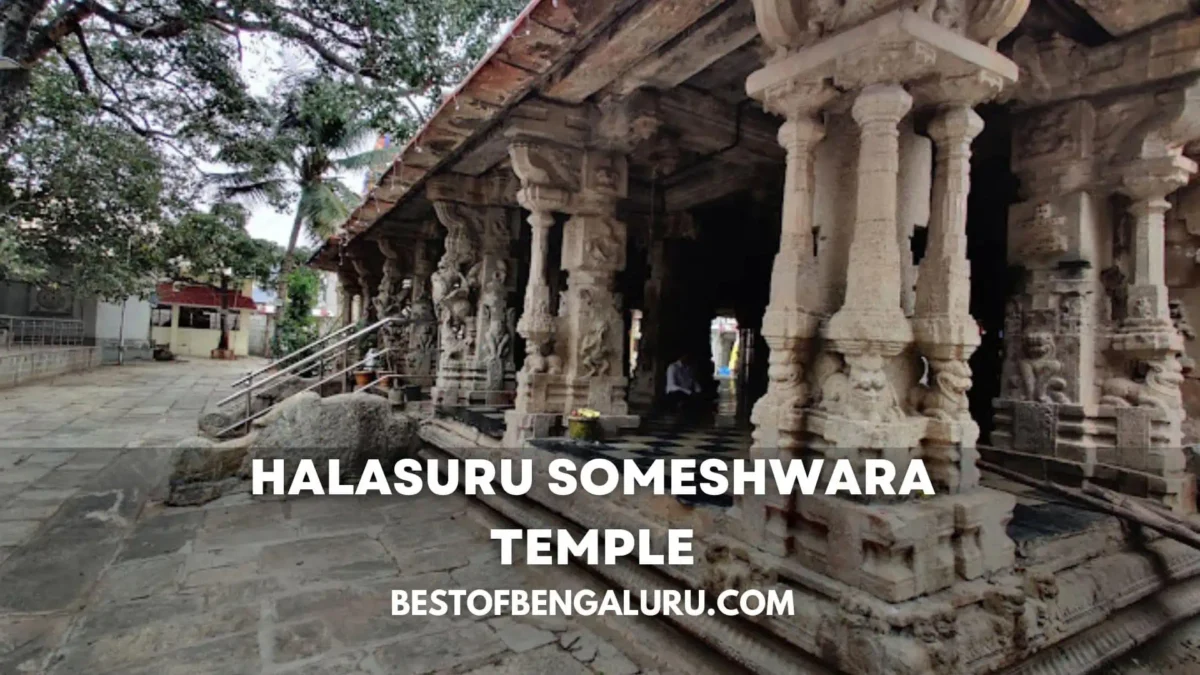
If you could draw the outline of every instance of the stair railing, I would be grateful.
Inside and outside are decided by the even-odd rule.
[[[390,349],[384,349],[364,357],[340,370],[324,377],[318,381],[307,386],[293,395],[317,389],[327,383],[345,375],[373,359],[388,353]],[[251,422],[265,415],[280,405],[284,400],[278,400],[269,407],[252,414],[248,408],[246,417],[218,431],[216,435],[222,437],[240,427],[244,427],[244,431],[248,433]],[[368,388],[379,381],[378,379],[363,389]]]
[[[270,362],[269,364],[242,377],[232,383],[232,388],[236,389],[245,383],[252,382],[255,377],[279,367],[284,362],[304,352],[311,350],[332,340],[356,328],[357,324],[349,324],[322,337]]]
[[[253,400],[255,392],[283,377],[317,362],[321,365],[321,379],[301,391],[309,391],[351,371],[373,359],[379,358],[387,353],[388,349],[378,350],[328,376],[324,375],[325,358],[330,355],[337,357],[344,356],[358,340],[377,331],[390,324],[414,325],[420,323],[436,323],[431,320],[416,320],[398,317],[387,317],[339,339],[304,358],[271,373],[263,379],[254,382],[254,376],[265,373],[271,367],[260,369],[237,381],[245,386],[217,402],[216,408],[240,398],[245,398],[245,415],[240,421],[218,432],[218,437],[243,425],[248,433],[251,421],[278,405],[281,401],[277,401],[271,406],[258,413],[253,413]],[[331,338],[346,332],[344,328],[326,337]],[[305,351],[306,346],[294,351],[292,355]]]

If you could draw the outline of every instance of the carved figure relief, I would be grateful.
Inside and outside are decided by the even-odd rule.
[[[431,275],[432,297],[439,324],[441,328],[441,356],[443,360],[464,357],[470,350],[470,332],[468,328],[469,321],[474,315],[474,306],[471,298],[472,288],[468,275],[462,273],[458,265],[458,256],[453,255],[448,251],[439,262],[437,270]]]
[[[893,388],[883,367],[885,362],[879,354],[848,354],[844,356],[845,368],[834,373],[825,380],[822,387],[822,398],[818,406],[822,410],[847,419],[874,422],[887,422],[898,421],[903,415]]]
[[[557,354],[547,354],[543,353],[544,346],[540,345],[533,345],[534,349],[529,352],[526,356],[522,371],[528,374],[546,374],[557,375],[562,373],[562,360]]]
[[[732,590],[741,591],[766,588],[774,584],[776,580],[774,574],[753,563],[745,550],[732,548],[723,544],[708,547],[704,555],[704,569],[701,586],[710,593],[719,593]]]
[[[766,394],[755,404],[751,414],[751,421],[757,428],[769,423],[768,420],[777,415],[785,416],[790,412],[799,411],[807,404],[809,395],[808,388],[805,378],[804,364],[800,353],[781,344],[774,346],[768,338],[770,349],[768,376],[769,380]],[[785,422],[778,424],[779,428],[787,428],[792,426]]]
[[[1113,377],[1104,382],[1101,403],[1121,407],[1131,406],[1156,408],[1162,410],[1174,410],[1182,408],[1182,395],[1179,389],[1184,380],[1182,364],[1173,356],[1145,362],[1146,373],[1142,383],[1126,377]]]
[[[607,322],[599,319],[594,319],[587,333],[583,337],[580,343],[580,374],[589,377],[595,377],[606,376],[610,374],[611,366],[610,359],[611,353],[608,345],[609,329]]]
[[[1056,349],[1054,337],[1050,332],[1035,331],[1023,336],[1023,357],[1019,363],[1019,373],[1015,377],[1014,388],[1021,392],[1025,399],[1036,402],[1062,404],[1069,403],[1069,398],[1066,393],[1067,382],[1060,374],[1063,369],[1063,363],[1056,358]]]
[[[618,259],[620,252],[620,242],[615,234],[613,223],[607,218],[599,221],[596,227],[596,232],[589,237],[585,245],[586,257],[590,265],[602,267],[612,264]]]
[[[1019,256],[1024,259],[1037,259],[1058,256],[1069,250],[1065,229],[1066,220],[1064,216],[1058,215],[1050,203],[1043,202],[1036,205],[1032,218],[1018,223],[1015,235],[1016,249]]]
[[[922,413],[927,416],[946,421],[962,419],[970,419],[968,392],[972,385],[972,370],[966,361],[954,359],[947,360],[929,360],[932,373],[931,386],[927,388],[919,388],[918,406]]]
[[[504,311],[489,305],[482,305],[481,315],[484,320],[484,333],[480,340],[478,356],[478,360],[485,370],[486,388],[489,392],[503,390],[506,367],[510,360],[513,325],[516,313],[512,310]]]

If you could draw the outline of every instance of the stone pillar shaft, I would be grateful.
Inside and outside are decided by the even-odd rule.
[[[412,383],[427,386],[432,384],[437,361],[437,334],[436,315],[432,300],[430,286],[430,276],[433,268],[428,251],[429,242],[421,238],[413,243],[412,284],[409,297],[409,319],[413,322],[408,331],[408,350],[404,361]]]
[[[899,159],[898,124],[912,106],[912,97],[899,85],[871,85],[860,93],[854,104],[852,113],[861,130],[859,156],[855,232],[849,255],[849,269],[856,271],[848,275],[844,305],[840,313],[850,311],[864,311],[903,320],[898,279],[900,268],[900,253],[896,235],[896,208]]]
[[[928,388],[921,393],[920,411],[933,419],[927,431],[923,454],[935,485],[943,491],[956,493],[978,486],[977,452],[978,426],[971,418],[967,393],[971,386],[972,375],[968,360],[980,342],[977,324],[970,315],[970,270],[966,252],[967,200],[970,188],[970,144],[983,128],[982,120],[968,105],[946,107],[931,123],[929,130],[937,148],[928,251],[921,265],[917,291],[916,316],[913,322],[915,337],[931,368]]]
[[[815,257],[813,247],[813,203],[811,187],[815,146],[824,136],[824,128],[812,118],[798,113],[780,128],[779,140],[787,152],[787,161],[780,246],[773,265],[770,302],[764,315],[762,334],[769,347],[768,390],[756,405],[751,417],[755,427],[756,446],[784,449],[797,447],[801,430],[800,411],[807,401],[804,367],[806,342],[815,335],[819,317],[811,312],[815,283]]]
[[[1165,212],[1171,207],[1164,195],[1135,201],[1129,209],[1135,220],[1132,247],[1132,285],[1139,291],[1130,294],[1130,302],[1139,302],[1143,298],[1148,299],[1153,318],[1170,320],[1165,279],[1165,237],[1164,230]],[[1129,307],[1129,316],[1138,316],[1142,308]]]
[[[754,424],[752,457],[793,459],[802,442],[803,410],[808,398],[805,368],[810,340],[815,336],[820,317],[811,312],[816,286],[816,258],[813,245],[813,200],[812,187],[815,147],[824,135],[824,128],[805,112],[790,117],[780,129],[779,140],[788,153],[782,212],[780,247],[773,264],[770,301],[763,319],[762,335],[769,347],[767,392],[755,403],[750,420]],[[754,496],[739,497],[738,504],[751,535],[763,549],[782,555],[787,553],[787,513],[790,499],[787,495]]]
[[[546,278],[546,273],[550,230],[554,223],[554,216],[548,211],[532,211],[528,219],[532,229],[530,273],[524,296],[524,310],[518,324],[518,331],[530,344],[528,351],[532,352],[535,346],[541,349],[554,336],[555,328],[550,311],[550,290]]]
[[[926,274],[924,264],[919,282],[917,315],[949,315],[961,317],[969,317],[970,301],[969,263],[967,257],[967,203],[970,190],[970,147],[973,140],[983,129],[982,119],[968,106],[955,106],[944,110],[930,125],[929,132],[935,142],[937,151],[928,247],[925,258],[932,263],[927,268],[942,267],[951,279],[942,279]]]

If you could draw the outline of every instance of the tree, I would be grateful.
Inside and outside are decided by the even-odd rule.
[[[0,141],[6,140],[28,115],[28,93],[31,72],[55,56],[100,108],[146,138],[177,138],[214,131],[252,109],[237,66],[248,40],[265,35],[343,78],[370,87],[375,92],[368,113],[380,127],[393,128],[415,112],[422,117],[443,89],[460,80],[493,40],[499,26],[519,9],[521,0],[166,0],[0,0],[0,54],[24,67],[0,71]]]
[[[291,298],[282,311],[272,342],[272,352],[281,355],[288,354],[314,341],[318,336],[318,330],[313,315],[313,310],[316,305],[320,286],[319,276],[313,269],[306,267],[297,267],[289,273],[288,285],[291,290]]]
[[[155,244],[159,233],[183,211],[190,195],[183,173],[143,138],[97,115],[93,106],[75,91],[68,78],[51,69],[35,74],[30,92],[41,114],[0,149],[0,254],[0,279],[15,279],[64,287],[113,300],[148,290],[157,274]]]
[[[221,161],[240,170],[215,176],[226,197],[270,201],[281,207],[291,202],[297,204],[288,243],[283,255],[277,290],[280,303],[286,307],[296,248],[302,230],[315,240],[325,240],[344,222],[359,196],[336,175],[341,172],[365,169],[381,164],[395,155],[393,150],[360,150],[376,133],[355,103],[359,100],[358,89],[321,77],[300,81],[277,112],[277,121],[269,137],[246,137],[227,144],[217,156]]]
[[[276,271],[279,258],[278,247],[270,241],[251,238],[245,229],[248,214],[239,204],[217,204],[208,212],[195,211],[187,214],[164,232],[159,249],[164,265],[173,279],[193,281],[208,284],[219,281],[221,291],[220,324],[221,335],[217,349],[229,349],[228,314],[231,280],[252,279],[265,286],[270,283]]]

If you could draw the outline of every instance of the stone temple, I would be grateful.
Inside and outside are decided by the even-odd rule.
[[[1196,480],[1187,463],[1200,392],[1189,313],[1200,310],[1200,186],[1200,21],[1190,0],[533,0],[497,45],[406,146],[344,226],[310,261],[339,275],[348,321],[401,317],[379,335],[392,370],[430,415],[420,431],[431,456],[534,456],[541,462],[580,447],[562,439],[564,418],[581,407],[600,412],[605,440],[590,451],[624,457],[697,456],[924,460],[936,487],[934,498],[879,501],[820,496],[742,497],[708,505],[661,498],[560,497],[536,490],[527,499],[485,498],[490,506],[528,527],[694,528],[700,563],[689,567],[596,567],[606,582],[625,588],[789,588],[800,595],[795,617],[766,619],[680,618],[673,625],[755,672],[938,673],[1089,673],[1200,610],[1200,552],[982,472],[980,461],[1069,486],[1099,485],[1189,517],[1196,509]],[[666,367],[683,352],[707,354],[715,317],[736,319],[740,346],[724,423],[691,429],[660,425]]]

